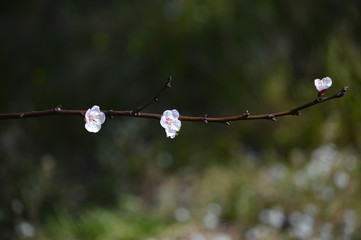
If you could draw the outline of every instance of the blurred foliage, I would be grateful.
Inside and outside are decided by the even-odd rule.
[[[206,237],[217,239],[263,239],[292,238],[306,239],[317,235],[320,239],[358,238],[361,234],[358,227],[361,210],[358,203],[360,195],[358,180],[360,176],[361,120],[361,56],[360,45],[361,5],[359,1],[268,1],[163,0],[157,1],[61,1],[5,2],[0,4],[0,113],[55,108],[59,103],[66,109],[86,109],[96,104],[102,109],[129,110],[149,100],[160,89],[168,75],[173,75],[172,86],[146,111],[160,113],[164,110],[176,108],[183,115],[201,116],[207,112],[210,116],[234,115],[249,110],[251,114],[284,111],[316,98],[313,79],[328,76],[333,79],[333,86],[325,95],[335,92],[348,85],[350,90],[344,98],[321,104],[302,112],[302,116],[281,118],[275,123],[271,121],[233,122],[231,126],[183,122],[180,134],[173,140],[168,139],[157,121],[127,118],[108,119],[98,134],[87,133],[82,118],[64,116],[17,120],[2,120],[0,127],[0,232],[2,239],[26,238],[41,239],[144,239],[148,237],[202,240]],[[321,167],[329,170],[319,179],[312,171],[320,150],[328,154],[325,160],[320,160]],[[312,228],[312,235],[303,238],[296,225]],[[283,216],[282,227],[263,216]]]

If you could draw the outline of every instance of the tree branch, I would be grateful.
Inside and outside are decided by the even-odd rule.
[[[290,115],[300,115],[300,111],[310,107],[317,104],[331,100],[331,99],[343,97],[348,89],[348,86],[345,86],[344,88],[332,96],[324,97],[319,96],[314,100],[308,103],[290,110],[281,112],[266,114],[255,115],[251,115],[247,110],[241,115],[219,118],[207,118],[207,114],[202,117],[196,117],[180,116],[178,120],[185,121],[196,121],[208,123],[209,122],[213,122],[224,123],[229,125],[231,121],[248,120],[266,119],[276,121],[276,117],[280,117]]]
[[[333,95],[326,97],[319,96],[314,100],[308,103],[295,108],[288,111],[266,114],[255,115],[251,115],[248,110],[244,113],[240,115],[225,117],[215,118],[211,118],[206,114],[200,117],[184,116],[180,116],[178,120],[185,121],[202,122],[207,123],[211,122],[222,123],[229,125],[231,121],[248,120],[266,119],[276,121],[276,118],[289,115],[300,115],[300,111],[315,105],[321,103],[328,101],[332,99],[343,97],[347,91],[348,87],[346,86],[341,90]],[[59,106],[55,108],[47,110],[26,112],[18,113],[8,113],[0,114],[0,119],[18,119],[36,117],[46,116],[63,115],[73,115],[84,116],[86,110],[64,110]],[[157,119],[160,120],[162,116],[161,114],[149,113],[142,113],[139,111],[143,110],[154,102],[158,101],[158,98],[165,89],[170,87],[170,82],[171,78],[169,77],[165,85],[151,101],[144,105],[138,107],[137,109],[129,111],[118,111],[108,110],[102,111],[107,117],[121,116],[143,118]]]
[[[170,75],[167,79],[167,81],[163,87],[151,101],[144,105],[141,105],[139,106],[134,110],[132,112],[133,115],[138,115],[140,111],[144,110],[146,108],[154,102],[158,102],[159,101],[159,97],[164,90],[171,87],[171,81],[172,77]]]

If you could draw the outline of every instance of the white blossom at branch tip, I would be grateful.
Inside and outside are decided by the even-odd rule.
[[[90,132],[96,133],[101,129],[101,125],[104,123],[105,119],[105,115],[102,111],[101,113],[99,106],[95,105],[90,109],[90,107],[85,114],[85,119],[84,117],[85,123],[85,128]]]
[[[332,81],[330,77],[326,77],[321,79],[315,79],[314,82],[316,88],[321,95],[323,95],[326,90],[330,87],[331,87],[332,83]]]
[[[165,128],[165,130],[167,137],[174,138],[180,130],[181,126],[181,122],[182,121],[178,120],[179,116],[179,112],[175,109],[171,110],[168,110],[164,111],[160,121],[161,126],[164,128]]]

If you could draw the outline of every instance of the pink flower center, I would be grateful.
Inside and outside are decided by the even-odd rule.
[[[166,117],[165,122],[165,124],[170,125],[173,123],[173,119],[172,119],[168,117]]]
[[[96,118],[94,115],[90,114],[89,115],[88,117],[89,121],[94,121]],[[87,122],[86,116],[85,118],[84,116],[84,121]]]
[[[328,88],[321,90],[319,91],[320,95],[323,95],[327,89]]]

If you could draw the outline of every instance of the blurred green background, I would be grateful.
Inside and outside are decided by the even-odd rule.
[[[333,79],[333,86],[325,94],[333,94],[348,84],[349,90],[345,97],[305,109],[300,117],[289,116],[273,121],[250,121],[234,122],[230,125],[183,122],[180,134],[173,140],[166,137],[159,121],[130,118],[107,119],[100,132],[95,135],[86,131],[82,117],[57,116],[18,120],[0,120],[0,239],[95,239],[160,239],[220,240],[239,239],[361,239],[360,221],[361,207],[360,203],[361,99],[361,1],[335,1],[237,0],[107,1],[45,1],[1,2],[0,13],[0,113],[49,109],[61,104],[64,109],[87,109],[96,104],[102,109],[131,110],[152,98],[165,82],[168,75],[173,76],[172,87],[164,92],[159,102],[151,105],[145,112],[161,113],[166,109],[176,108],[182,115],[201,116],[207,112],[210,117],[240,114],[249,109],[251,115],[288,110],[318,97],[312,80],[328,76]]]

